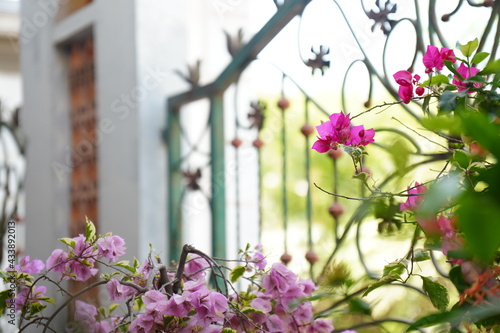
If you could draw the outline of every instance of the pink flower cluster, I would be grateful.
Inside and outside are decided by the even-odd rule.
[[[7,299],[6,304],[14,303],[15,310],[18,311],[23,309],[23,307],[32,305],[34,303],[40,303],[39,298],[44,297],[47,290],[45,286],[33,286],[33,288],[30,287],[22,277],[17,282],[19,289],[15,299]],[[30,275],[37,274],[41,272],[45,268],[45,264],[41,260],[37,259],[30,261],[30,256],[25,256],[20,260],[19,264],[15,265],[15,273],[22,273]],[[13,271],[8,269],[6,270],[11,272]]]
[[[426,68],[425,72],[430,73],[434,71],[434,69],[438,71],[442,70],[444,66],[444,60],[454,63],[456,62],[455,54],[454,54],[453,50],[442,47],[439,51],[437,47],[432,45],[428,45],[427,49],[423,57],[423,63]]]
[[[399,85],[398,95],[405,104],[408,104],[415,95],[422,96],[426,90],[423,87],[419,85],[420,76],[418,74],[412,75],[408,70],[403,70],[396,72],[393,76],[395,80]],[[450,61],[453,65],[457,60],[453,50],[442,47],[440,51],[437,47],[429,44],[423,58],[423,63],[425,67],[425,73],[432,73],[435,71],[441,71],[445,66],[444,61]],[[468,66],[462,62],[457,69],[457,71],[464,80],[474,76],[480,72],[480,70],[474,67]],[[467,90],[467,87],[460,77],[454,74],[452,84],[456,86],[459,91]],[[482,84],[477,82],[473,84],[475,88],[480,88]]]
[[[351,126],[349,115],[345,115],[343,112],[331,114],[328,121],[324,122],[316,127],[319,135],[317,141],[313,144],[312,148],[321,153],[327,152],[331,149],[336,150],[340,144],[351,146],[365,146],[374,141],[374,136],[375,134],[374,129],[365,130],[363,125]]]
[[[313,333],[330,332],[334,329],[330,320],[320,319],[314,319],[311,302],[297,302],[300,300],[309,297],[316,287],[312,281],[300,279],[284,265],[280,263],[274,263],[268,273],[264,275],[262,280],[264,289],[253,292],[254,297],[249,304],[259,312],[250,313],[250,318],[246,318],[242,319],[237,312],[232,313],[227,316],[230,323],[230,328],[235,329],[238,333],[243,332],[253,332],[252,328],[256,325],[262,328],[257,332],[263,331],[266,332],[286,332]]]
[[[442,214],[438,216],[424,217],[418,215],[418,210],[423,200],[424,195],[428,191],[426,186],[415,181],[415,186],[407,188],[410,195],[405,202],[400,204],[400,210],[402,211],[406,210],[415,213],[417,222],[424,232],[427,237],[433,239],[441,239],[442,251],[446,256],[450,250],[458,250],[463,248],[464,244],[464,239],[457,232],[455,220]],[[451,259],[450,261],[457,263],[461,263],[461,260],[455,260]]]
[[[77,323],[77,327],[71,328],[68,329],[68,332],[95,333],[107,333],[112,331],[110,324],[106,321],[97,321],[97,317],[98,313],[97,309],[94,305],[78,300],[75,303],[75,312],[74,319]]]
[[[135,310],[122,316],[101,317],[95,306],[79,300],[75,302],[74,321],[68,327],[68,332],[108,332],[125,329],[133,333],[160,332],[173,332],[188,333],[193,332],[220,333],[225,327],[239,332],[281,332],[320,333],[333,331],[332,320],[315,319],[311,302],[306,300],[316,288],[312,281],[300,279],[283,264],[277,262],[266,272],[266,260],[261,251],[263,246],[259,245],[252,250],[247,247],[242,257],[250,271],[254,271],[254,278],[259,278],[263,285],[254,284],[245,292],[228,295],[208,288],[206,273],[214,263],[207,257],[189,252],[179,290],[175,290],[176,277],[162,265],[156,265],[148,258],[140,267],[137,261],[131,266],[122,261],[118,265],[122,274],[107,275],[106,289],[110,302],[125,302]],[[46,296],[47,287],[36,284],[44,279],[35,280],[32,274],[40,274],[46,266],[48,272],[58,273],[61,280],[85,281],[97,274],[96,264],[106,258],[113,265],[125,252],[125,241],[120,237],[109,234],[97,237],[90,231],[90,235],[61,239],[67,246],[67,250],[55,249],[45,263],[25,257],[15,266],[16,272],[23,279],[15,299],[6,301],[14,304],[16,310],[34,316],[45,308],[44,302],[53,302]],[[161,287],[158,283],[163,273],[167,274],[169,282]],[[95,230],[89,221],[88,228]]]
[[[393,75],[394,78],[399,85],[398,94],[401,99],[402,99],[403,103],[408,104],[414,96],[414,89],[417,96],[422,96],[424,93],[424,88],[419,86],[418,85],[420,78],[418,74],[413,75],[408,71],[401,70],[403,71],[399,71]],[[416,89],[413,87],[416,86]]]
[[[416,184],[412,187],[407,187],[409,196],[407,198],[406,202],[400,204],[400,209],[401,211],[406,210],[415,212],[422,201],[423,199],[423,194],[427,192],[427,190],[426,186],[417,182],[414,183]]]
[[[69,279],[77,281],[86,281],[91,277],[95,275],[98,271],[94,266],[96,261],[103,258],[108,258],[110,263],[116,262],[121,255],[125,254],[125,243],[122,237],[110,235],[98,239],[96,244],[87,240],[86,237],[81,234],[73,239],[75,245],[69,246],[67,250],[55,249],[47,260],[46,265],[49,271],[58,273],[62,279]]]
[[[170,298],[165,294],[156,290],[151,290],[147,292],[141,297],[146,307],[146,311],[135,318],[131,323],[128,331],[142,333],[160,331],[190,332],[203,330],[205,332],[219,332],[222,330],[224,321],[224,314],[228,309],[228,301],[226,297],[220,293],[211,290],[207,288],[205,278],[203,277],[198,280],[189,281],[184,284],[183,292],[180,294],[174,294]],[[173,318],[166,324],[165,318]]]
[[[474,76],[480,72],[481,71],[477,68],[473,67],[468,67],[463,63],[462,62],[458,68],[457,67],[457,72],[465,79],[467,79]],[[458,91],[463,91],[467,89],[467,87],[465,83],[459,78],[455,75],[454,76],[452,82],[452,83],[457,86]],[[483,84],[477,82],[473,84],[475,88],[480,88]],[[468,92],[472,94],[472,91]]]

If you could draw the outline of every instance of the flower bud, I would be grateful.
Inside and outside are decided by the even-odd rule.
[[[312,265],[318,261],[319,259],[318,255],[313,251],[311,250],[307,252],[305,256],[306,260]]]
[[[231,143],[235,148],[237,148],[241,146],[242,142],[242,140],[238,138],[236,138],[232,140]]]
[[[278,106],[281,110],[285,110],[285,109],[289,108],[290,104],[289,100],[283,97],[283,98],[280,99],[277,104]]]
[[[336,160],[336,159],[340,158],[343,154],[343,151],[340,149],[330,149],[327,154],[328,154],[328,156]]]
[[[314,128],[313,126],[309,124],[306,124],[302,126],[301,129],[302,134],[307,137],[314,133]]]
[[[328,208],[329,212],[333,217],[337,218],[343,214],[344,212],[344,206],[337,202],[335,202]]]
[[[285,253],[281,255],[280,259],[282,263],[286,265],[292,260],[292,256],[290,254],[286,253]]]
[[[252,145],[258,149],[260,149],[264,144],[264,142],[259,138],[258,138],[254,140],[252,144],[254,144]]]

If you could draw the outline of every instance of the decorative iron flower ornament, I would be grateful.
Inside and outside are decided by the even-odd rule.
[[[228,32],[224,31],[226,37],[226,41],[227,49],[229,53],[233,58],[237,52],[242,48],[243,44],[243,30],[241,29],[240,28],[235,36],[230,35]]]
[[[188,169],[188,170],[183,172],[183,175],[187,182],[187,188],[191,189],[192,190],[199,190],[200,186],[198,182],[202,175],[201,170],[199,167],[196,171],[192,172]]]
[[[329,48],[323,45],[320,45],[319,51],[315,51],[313,46],[312,48],[311,46],[311,51],[315,56],[315,58],[310,58],[312,59],[307,60],[306,65],[312,68],[312,74],[314,74],[315,70],[318,69],[320,70],[322,75],[324,75],[324,73],[325,69],[330,67],[330,61],[324,59],[325,56],[329,54],[330,50]]]
[[[201,60],[197,60],[195,64],[187,66],[188,70],[188,71],[187,75],[178,70],[174,70],[176,71],[174,72],[187,82],[193,87],[199,87],[200,75]]]
[[[375,21],[371,28],[372,33],[379,24],[380,28],[386,36],[391,31],[396,22],[397,21],[389,19],[389,14],[395,13],[397,10],[397,4],[391,4],[389,0],[386,1],[383,6],[380,4],[380,0],[376,0],[375,4],[378,8],[378,12],[371,10],[367,13],[367,17]]]
[[[258,101],[249,103],[252,110],[248,115],[248,119],[250,120],[250,128],[254,128],[254,127],[260,130],[262,129],[264,120],[264,111],[266,108],[266,104],[259,100]]]

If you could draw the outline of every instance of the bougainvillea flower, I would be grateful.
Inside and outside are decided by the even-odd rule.
[[[436,217],[432,216],[434,217],[428,217],[424,218],[420,217],[417,217],[417,222],[424,232],[427,238],[431,238],[435,239],[440,237],[441,235],[441,230],[438,224]]]
[[[418,74],[413,75],[408,71],[403,70],[395,73],[393,77],[400,86],[398,90],[398,94],[401,99],[407,105],[414,96],[414,86],[418,84],[420,77]],[[424,92],[424,88],[417,85],[416,91],[417,95],[421,96]]]
[[[410,72],[405,70],[401,70],[401,71],[396,72],[393,76],[395,80],[399,85],[404,86],[412,86],[413,77],[411,73]]]
[[[443,47],[440,52],[441,56],[441,59],[444,61],[450,61],[453,63],[457,62],[456,61],[455,55],[453,50],[446,48]]]
[[[405,210],[414,211],[416,210],[423,199],[423,198],[422,194],[426,193],[427,189],[425,185],[415,182],[415,186],[412,188],[408,187],[408,192],[409,196],[407,198],[406,202],[400,204],[400,209],[401,211]]]
[[[206,270],[211,267],[207,261],[207,260],[196,254],[191,254],[184,268],[184,272],[188,279],[198,280],[200,278],[206,275]]]
[[[46,286],[35,286],[31,291],[29,287],[22,287],[17,294],[13,302],[11,298],[6,300],[6,304],[10,304],[14,303],[15,310],[18,311],[22,309],[24,305],[29,305],[33,303],[41,303],[37,299],[44,296],[47,290]]]
[[[426,69],[426,73],[434,72],[433,71],[433,67],[437,70],[441,70],[442,69],[444,65],[439,51],[438,48],[432,45],[428,45],[427,49],[423,57],[423,64],[425,65]]]
[[[358,125],[360,126],[354,126],[351,128],[350,137],[348,141],[346,143],[347,145],[356,146],[362,145],[365,146],[370,143],[375,141],[374,140],[374,136],[375,134],[374,129],[371,129],[365,130],[363,125]]]
[[[131,296],[137,291],[133,288],[128,286],[122,285],[119,281],[115,279],[111,279],[106,285],[106,289],[110,298],[111,301],[118,301],[118,302]]]
[[[401,85],[398,90],[398,94],[401,99],[404,102],[402,103],[408,104],[414,96],[413,91],[413,87],[411,86],[405,86]]]
[[[340,144],[353,146],[366,145],[374,141],[373,138],[375,133],[373,129],[365,130],[363,125],[351,127],[349,115],[345,115],[343,112],[333,114],[329,117],[329,121],[323,123],[316,127],[319,135],[317,141],[313,144],[312,148],[321,153],[329,152],[332,149],[336,150]]]
[[[103,238],[99,238],[97,242],[99,254],[106,258],[108,258],[111,263],[114,263],[118,261],[119,257],[125,254],[126,249],[125,245],[125,241],[120,236],[112,235],[111,236],[107,236]]]
[[[68,258],[68,253],[61,249],[55,249],[49,257],[46,262],[46,266],[49,270],[50,271],[55,272],[62,273],[66,270],[65,266],[65,262]]]
[[[457,72],[465,79],[467,79],[474,76],[479,73],[480,69],[473,67],[468,67],[463,63],[462,62],[458,68],[457,67]],[[453,84],[456,85],[459,91],[462,91],[467,89],[467,85],[459,78],[455,75],[452,81]],[[475,88],[479,88],[483,85],[480,83],[474,83]]]
[[[24,256],[20,261],[18,265],[15,265],[15,269],[17,272],[21,272],[29,274],[37,274],[43,270],[45,266],[45,265],[42,260],[36,259],[32,260],[34,261],[30,261],[30,256]]]
[[[332,324],[332,320],[330,319],[315,319],[307,328],[307,333],[313,333],[330,332],[334,330],[334,326]]]
[[[76,300],[75,304],[75,308],[74,319],[78,322],[85,323],[91,325],[92,325],[96,322],[96,318],[94,318],[98,315],[97,309],[94,305],[78,300]]]
[[[444,60],[450,61],[453,63],[456,61],[454,52],[450,49],[445,48],[441,48],[441,51],[438,50],[438,48],[432,45],[428,45],[427,50],[423,57],[423,63],[426,68],[425,73],[431,73],[435,69],[439,71],[443,69],[444,65]]]

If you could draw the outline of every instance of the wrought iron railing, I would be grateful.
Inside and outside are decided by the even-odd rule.
[[[373,7],[362,1],[356,3],[375,35],[380,30],[382,35],[380,52],[374,55],[367,50],[351,20],[361,19],[349,17],[345,8],[355,4],[341,5],[339,1],[332,0],[334,10],[341,19],[337,24],[345,24],[359,56],[348,61],[344,75],[337,75],[340,82],[338,91],[332,91],[340,100],[340,104],[326,107],[291,75],[275,64],[271,66],[282,80],[279,94],[245,102],[249,109],[242,110],[238,97],[239,82],[251,65],[262,61],[258,55],[296,16],[300,21],[305,10],[314,0],[288,0],[281,2],[275,1],[277,11],[256,35],[238,48],[230,50],[233,57],[230,63],[212,83],[199,86],[195,66],[187,78],[192,85],[189,91],[168,98],[166,139],[168,150],[168,220],[169,258],[178,259],[183,244],[191,241],[183,229],[184,220],[198,207],[186,205],[183,201],[193,192],[198,192],[210,208],[205,219],[211,226],[212,256],[225,259],[228,240],[227,226],[234,226],[236,247],[243,247],[247,240],[241,212],[249,196],[255,203],[251,208],[255,211],[253,225],[259,241],[288,255],[292,247],[303,246],[309,262],[301,259],[313,278],[321,278],[332,265],[341,265],[337,260],[343,248],[352,247],[357,253],[358,265],[367,276],[376,279],[381,274],[367,263],[363,235],[366,222],[376,221],[380,235],[401,228],[399,221],[384,219],[384,210],[394,210],[398,205],[391,200],[373,202],[364,199],[364,187],[342,190],[353,185],[345,181],[344,162],[337,156],[316,156],[310,150],[315,125],[340,108],[354,119],[381,111],[396,103],[408,121],[418,121],[417,103],[400,104],[388,59],[402,48],[413,48],[405,69],[416,67],[428,44],[450,47],[457,41],[449,39],[443,29],[446,24],[459,26],[461,22],[452,22],[461,12],[479,10],[482,20],[475,23],[480,39],[479,50],[489,49],[493,60],[497,54],[500,37],[500,1],[457,1],[455,5],[439,3],[435,0],[406,2],[397,4],[375,1]],[[398,144],[409,145],[405,171],[411,172],[419,167],[444,160],[447,154],[427,152],[424,145],[411,133],[378,124],[377,133],[399,138]],[[316,78],[331,67],[340,51],[339,45],[321,46],[312,44],[310,57],[299,54],[305,66],[309,66]],[[207,119],[195,141],[187,137],[183,112],[192,102],[208,99]],[[364,66],[366,77],[355,77],[367,92],[366,99],[349,100],[354,93],[347,88],[357,65]],[[407,180],[403,175],[381,169],[376,187],[400,187]],[[392,35],[405,24],[416,42],[412,46],[401,40],[395,49],[390,48]],[[371,151],[367,162],[379,155],[387,158],[396,145],[377,144]],[[361,294],[361,290],[325,306],[322,315],[329,315],[354,296]],[[242,148],[246,151],[255,167],[252,175],[243,173],[239,167],[250,161],[242,157]],[[255,177],[253,193],[241,183],[247,177]],[[316,252],[321,252],[323,268],[314,265]],[[235,167],[227,168],[227,154],[233,155]],[[405,319],[387,318],[384,322],[408,323]],[[433,257],[437,271],[445,276],[438,259]],[[234,105],[227,105],[229,89],[234,97]],[[423,294],[419,287],[408,284],[404,287]],[[348,220],[341,215],[343,209],[351,211]],[[320,189],[337,194],[332,197],[322,193]],[[242,41],[240,35],[233,40],[233,46]],[[279,184],[279,190],[270,188],[270,183]],[[204,158],[191,160],[195,154],[201,154]],[[273,233],[269,233],[269,223],[274,224]],[[272,240],[267,242],[265,235],[272,234]],[[328,240],[329,248],[320,249]],[[369,325],[378,325],[381,321],[372,321]],[[210,144],[203,148],[207,136]],[[232,213],[228,219],[228,206]],[[365,38],[372,38],[365,31]]]

